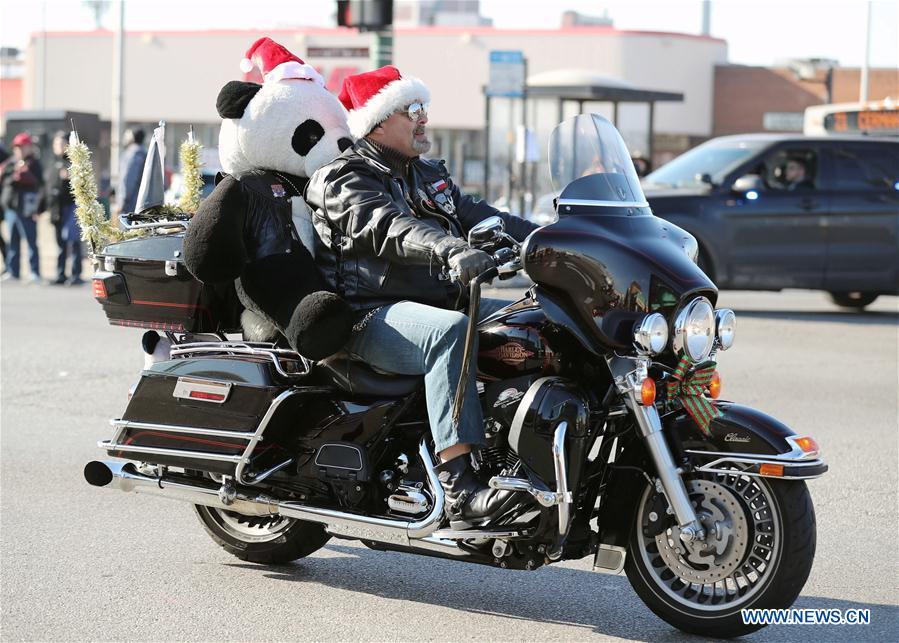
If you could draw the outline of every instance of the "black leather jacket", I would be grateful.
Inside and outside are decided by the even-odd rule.
[[[316,233],[316,260],[331,288],[346,299],[357,311],[408,300],[444,308],[458,308],[463,300],[463,290],[444,276],[445,261],[452,250],[464,244],[469,229],[489,216],[502,216],[508,233],[520,242],[537,226],[523,219],[501,212],[484,202],[462,194],[452,181],[443,161],[413,159],[400,167],[364,138],[332,162],[315,172],[310,179],[305,192],[306,201],[311,211]]]

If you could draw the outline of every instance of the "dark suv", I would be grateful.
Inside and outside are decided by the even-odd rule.
[[[767,290],[802,288],[826,290],[840,306],[863,308],[881,294],[899,294],[899,140],[864,137],[817,138],[798,136],[756,134],[714,138],[664,165],[644,179],[643,188],[654,213],[693,233],[700,245],[700,265],[721,288]]]

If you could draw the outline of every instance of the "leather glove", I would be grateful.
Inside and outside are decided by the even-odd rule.
[[[464,246],[454,250],[449,256],[447,264],[451,272],[459,275],[459,280],[463,285],[467,285],[473,279],[487,270],[495,266],[493,259],[489,254],[483,251]]]

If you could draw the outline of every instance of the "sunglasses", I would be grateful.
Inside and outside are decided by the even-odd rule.
[[[426,117],[430,103],[412,102],[405,110],[406,114],[411,121],[417,122]]]

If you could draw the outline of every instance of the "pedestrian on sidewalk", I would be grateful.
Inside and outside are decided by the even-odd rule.
[[[2,272],[6,273],[6,265],[7,245],[5,236],[5,232],[2,225],[0,225],[0,255],[2,255]],[[2,139],[0,139],[0,172],[2,172],[3,165],[11,156],[11,155]],[[5,214],[4,210],[0,206],[0,224],[2,224]]]
[[[34,150],[34,140],[26,131],[16,135],[12,141],[13,157],[4,164],[0,178],[0,205],[3,209],[10,229],[10,241],[7,251],[6,264],[7,272],[3,275],[2,280],[18,280],[20,276],[20,263],[21,239],[24,237],[28,247],[31,283],[40,283],[39,253],[37,243],[37,222],[43,182],[43,170]]]
[[[119,173],[119,184],[116,191],[118,202],[117,215],[133,213],[135,207],[147,153],[143,145],[145,134],[142,129],[132,129],[125,132],[124,140],[125,148],[121,157]]]
[[[54,135],[53,144],[54,160],[48,169],[45,179],[45,202],[51,222],[55,228],[58,250],[57,273],[56,278],[49,283],[56,285],[70,284],[77,285],[84,283],[81,278],[82,262],[82,251],[81,230],[75,214],[76,206],[71,192],[67,160],[65,156],[68,139],[66,132],[60,131]],[[72,260],[68,279],[66,275],[66,265],[68,259]]]

